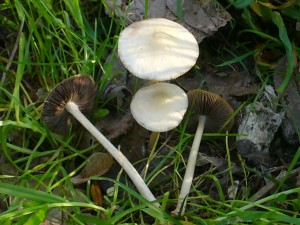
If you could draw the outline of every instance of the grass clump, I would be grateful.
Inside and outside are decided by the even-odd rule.
[[[73,1],[69,0],[49,1],[6,1],[0,3],[0,136],[0,211],[0,224],[41,224],[44,220],[56,219],[62,224],[123,224],[127,223],[148,224],[299,224],[299,192],[298,181],[300,149],[294,145],[288,145],[295,150],[289,160],[275,160],[273,167],[263,170],[251,166],[249,162],[236,153],[234,137],[241,134],[204,134],[205,143],[199,148],[207,154],[212,148],[214,157],[205,157],[211,162],[197,167],[184,218],[174,218],[169,214],[175,207],[184,171],[184,160],[191,145],[193,136],[184,122],[176,131],[162,135],[150,159],[139,158],[136,163],[136,167],[148,161],[147,174],[143,174],[148,185],[156,193],[161,204],[161,209],[142,198],[132,187],[122,171],[117,170],[112,179],[107,175],[96,177],[81,186],[74,186],[69,179],[77,174],[84,166],[89,155],[101,147],[85,135],[84,130],[70,132],[65,138],[49,131],[41,120],[44,99],[55,86],[64,79],[76,74],[88,74],[92,76],[99,88],[95,105],[94,120],[107,116],[118,116],[126,113],[131,92],[127,90],[136,86],[135,81],[125,82],[129,79],[120,69],[114,67],[117,62],[117,38],[127,18],[105,15],[108,8],[107,1]],[[298,1],[219,1],[224,5],[231,3],[235,8],[228,7],[234,19],[228,33],[220,31],[213,37],[203,43],[220,38],[218,44],[202,50],[204,54],[217,53],[218,58],[209,62],[215,70],[232,68],[242,70],[255,77],[260,87],[268,83],[273,83],[273,71],[282,55],[287,57],[287,65],[283,81],[277,89],[278,93],[283,93],[295,73],[299,70],[297,62],[299,58],[299,32],[294,33],[299,22],[300,8]],[[103,192],[102,205],[98,205],[92,197],[91,186],[96,185],[102,188],[103,183],[110,182],[114,187],[111,197]],[[234,114],[238,116],[243,107],[258,97],[252,94]],[[124,136],[130,148],[138,143],[137,138],[130,142],[131,133]],[[117,84],[115,93],[109,90]],[[202,70],[200,61],[196,70]],[[122,141],[119,134],[116,144]],[[140,132],[139,140],[145,137]]]

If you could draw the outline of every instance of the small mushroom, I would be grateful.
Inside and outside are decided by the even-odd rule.
[[[188,99],[186,94],[181,88],[176,85],[168,83],[158,83],[148,86],[144,87],[138,90],[134,96],[130,105],[130,108],[133,116],[140,125],[149,130],[157,132],[164,132],[172,129],[176,127],[181,121],[187,109],[188,105]]]
[[[182,120],[184,116],[188,106],[188,99],[186,94],[181,88],[176,85],[168,83],[157,83],[152,85],[144,87],[138,90],[134,96],[130,105],[131,112],[136,121],[142,126],[148,130],[152,132],[148,146],[148,150],[152,149],[153,142],[158,138],[160,132],[165,132],[170,130],[176,127]]]
[[[214,93],[198,89],[188,91],[187,95],[189,100],[189,107],[194,113],[198,115],[198,124],[188,160],[186,169],[178,200],[177,208],[172,212],[177,215],[179,212],[182,216],[185,213],[186,199],[189,193],[193,178],[198,152],[204,129],[211,132],[215,132],[223,130],[225,131],[229,131],[233,125],[233,121],[231,118],[233,111],[232,107],[220,96]]]
[[[152,18],[133,23],[127,27],[120,33],[118,43],[118,52],[120,59],[126,68],[134,75],[140,78],[150,80],[156,82],[174,79],[182,75],[192,68],[195,64],[199,55],[199,49],[198,44],[194,36],[185,28],[180,24],[164,18]],[[164,120],[157,116],[157,111],[153,111],[153,117],[149,113],[143,118],[147,119],[147,123],[141,118],[135,117],[140,124],[150,130],[169,130],[175,127],[179,124],[181,120],[174,126],[170,125],[175,122],[174,118],[161,124]],[[151,134],[148,146],[148,150],[152,150],[154,143],[158,139],[160,131],[153,131]],[[153,127],[147,128],[147,127],[149,123]],[[149,120],[155,118],[152,122]],[[172,128],[168,129],[168,125]],[[154,101],[147,98],[152,102]],[[157,96],[161,94],[160,92]]]
[[[96,90],[95,84],[90,76],[80,75],[75,75],[63,81],[50,93],[45,102],[42,117],[43,119],[50,129],[61,134],[66,133],[64,130],[68,129],[76,120],[80,123],[94,136],[122,167],[131,179],[134,184],[143,197],[150,201],[154,201],[156,199],[137,171],[121,151],[114,147],[108,139],[87,119],[83,113],[90,112],[95,98]]]
[[[152,18],[133,23],[124,29],[120,34],[118,42],[118,53],[121,60],[125,67],[134,75],[140,78],[145,79],[159,81],[174,79],[187,72],[190,68],[194,66],[199,54],[198,44],[194,36],[185,28],[181,25],[168,19],[160,18]]]
[[[67,111],[66,106],[68,102],[73,102],[84,115],[88,115],[92,111],[95,98],[96,94],[96,87],[93,80],[90,76],[76,75],[58,84],[54,91],[49,94],[45,102],[42,116],[43,120],[48,126],[50,130],[54,132],[62,135],[66,135],[72,125],[76,129],[79,123],[71,114]]]

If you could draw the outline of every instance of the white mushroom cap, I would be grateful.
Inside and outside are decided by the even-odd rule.
[[[134,75],[140,78],[145,79],[161,81],[174,79],[185,73],[194,66],[199,55],[199,51],[198,44],[194,36],[185,28],[181,25],[170,20],[162,18],[152,18],[149,19],[133,23],[124,29],[120,34],[118,44],[118,53],[121,60],[125,67]]]
[[[180,123],[183,118],[188,106],[188,99],[186,94],[181,88],[176,85],[167,83],[159,83],[144,87],[137,91],[131,103],[130,108],[133,116],[138,123],[142,126],[148,130],[156,132],[165,132],[174,128]]]

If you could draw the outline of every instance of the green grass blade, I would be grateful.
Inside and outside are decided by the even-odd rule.
[[[287,61],[287,69],[284,81],[282,83],[278,89],[276,90],[280,93],[282,93],[287,86],[293,74],[294,65],[294,61],[292,45],[289,39],[285,25],[280,13],[276,12],[273,12],[272,19],[273,23],[278,27],[279,31],[279,36],[284,46],[286,51]]]
[[[43,207],[36,212],[31,216],[30,217],[24,224],[25,225],[40,225],[45,219],[47,215],[49,209],[48,209],[47,205],[44,205]]]
[[[245,8],[250,5],[250,4],[254,2],[254,0],[227,0],[236,8],[241,9]]]
[[[24,73],[25,67],[25,46],[26,42],[25,35],[24,33],[21,33],[19,45],[19,61],[16,75],[15,86],[13,93],[14,98],[13,99],[17,101],[11,101],[11,108],[15,107],[15,116],[18,123],[20,120],[20,102],[19,104],[20,96],[20,86],[22,78]]]
[[[241,63],[242,61],[243,60],[248,57],[252,55],[257,51],[255,50],[253,51],[251,51],[244,54],[240,56],[238,56],[234,58],[233,59],[217,65],[215,66],[223,67],[221,66],[226,66],[236,63]]]
[[[273,41],[276,43],[280,43],[280,40],[270,35],[258,30],[246,29],[245,29],[240,32],[239,33],[239,34],[248,33],[253,33],[261,37],[262,38]]]
[[[37,190],[34,190],[26,187],[5,183],[0,183],[0,193],[3,194],[22,198],[29,199],[40,202],[53,203],[65,203],[68,201],[65,199],[60,197],[53,194],[52,194]]]
[[[110,223],[105,220],[104,220],[94,217],[87,215],[81,214],[77,214],[76,213],[75,218],[78,220],[84,223],[85,224],[102,225],[111,225],[111,223]]]
[[[264,212],[260,211],[245,211],[243,212],[238,212],[234,214],[229,216],[225,219],[222,221],[218,221],[218,219],[214,220],[209,220],[214,224],[218,225],[235,224],[240,224],[251,223],[260,224],[264,222],[262,221],[268,222],[264,224],[282,224],[282,222],[293,224],[300,224],[300,220],[299,218],[295,218],[281,213],[277,211]]]
[[[183,1],[179,0],[176,0],[177,14],[177,15],[181,22],[182,20],[183,22],[183,16],[182,7]]]
[[[145,0],[144,15],[144,19],[148,19],[149,7],[149,0]]]

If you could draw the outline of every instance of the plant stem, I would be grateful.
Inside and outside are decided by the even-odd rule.
[[[177,206],[173,213],[177,216],[180,211],[180,215],[183,215],[185,211],[187,197],[190,191],[191,185],[193,180],[195,167],[196,165],[196,161],[200,144],[202,138],[203,132],[205,125],[206,120],[206,116],[202,115],[199,116],[198,124],[195,136],[193,142],[188,160],[186,169],[178,200]]]
[[[142,172],[144,179],[146,178],[147,174],[150,164],[153,159],[153,157],[156,147],[160,134],[160,132],[151,132],[150,139],[147,148],[147,153],[149,153],[147,164],[146,163],[145,167]]]
[[[152,152],[153,148],[155,148],[159,138],[160,134],[160,132],[153,132],[155,131],[151,132],[151,133],[149,141],[147,148],[147,150],[148,152]]]
[[[129,161],[123,154],[123,153],[114,146],[111,143],[86,117],[82,114],[77,105],[73,102],[68,102],[65,107],[67,111],[70,113],[89,131],[102,145],[114,158],[121,166],[125,171],[131,179],[134,184],[140,193],[143,197],[150,201],[155,201],[156,199],[140,175]],[[159,206],[158,202],[156,205]]]

